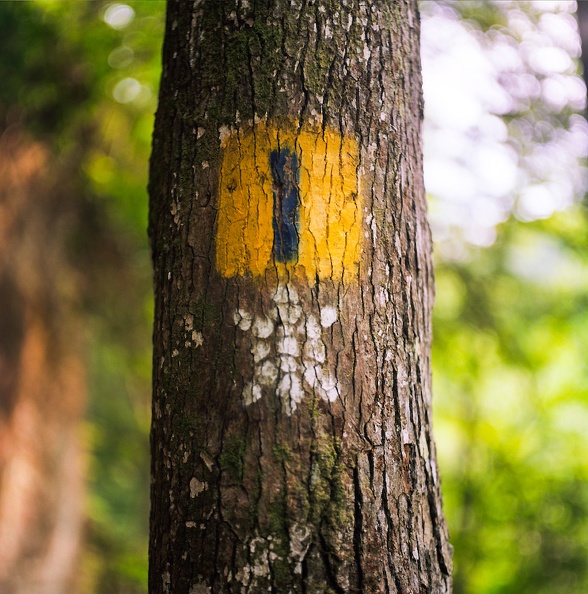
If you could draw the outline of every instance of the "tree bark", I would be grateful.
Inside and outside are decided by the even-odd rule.
[[[430,382],[431,310],[434,296],[430,238],[423,185],[421,138],[422,100],[419,49],[419,19],[416,1],[198,0],[192,3],[169,1],[159,108],[154,135],[150,183],[150,235],[154,263],[155,305],[150,564],[150,593],[394,593],[449,592],[451,559],[431,431]]]

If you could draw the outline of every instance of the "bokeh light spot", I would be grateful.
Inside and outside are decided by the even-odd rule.
[[[106,9],[103,16],[103,20],[111,27],[118,30],[123,29],[128,26],[133,19],[135,14],[133,8],[125,4],[113,4]]]

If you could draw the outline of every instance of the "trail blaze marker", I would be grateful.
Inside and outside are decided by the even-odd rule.
[[[273,215],[274,245],[274,256],[277,262],[293,262],[298,256],[299,232],[298,228],[299,210],[299,192],[300,176],[297,155],[288,148],[271,151],[270,160],[273,182],[274,211]]]
[[[357,170],[358,164],[358,145],[353,138],[344,138],[336,131],[299,130],[294,126],[286,130],[266,124],[257,124],[253,129],[232,131],[222,136],[223,157],[219,179],[219,206],[216,248],[216,265],[220,273],[227,277],[249,273],[259,277],[270,267],[275,267],[281,274],[293,268],[304,272],[309,280],[330,278],[350,281],[356,277],[360,252],[362,208]]]

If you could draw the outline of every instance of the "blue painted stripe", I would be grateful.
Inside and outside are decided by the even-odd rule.
[[[274,241],[274,256],[277,262],[291,262],[296,260],[298,256],[299,238],[299,192],[300,174],[297,154],[286,147],[279,150],[275,150],[270,153],[270,162],[273,179],[273,194],[274,200],[273,219]]]

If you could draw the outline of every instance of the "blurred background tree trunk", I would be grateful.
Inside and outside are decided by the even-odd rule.
[[[416,2],[294,3],[278,0],[265,3],[169,2],[161,89],[152,156],[150,229],[155,269],[155,323],[150,591],[154,593],[248,592],[449,593],[451,557],[443,515],[431,428],[430,358],[433,291],[431,248],[422,175],[421,137],[422,101],[419,50],[420,23]]]
[[[54,173],[58,169],[43,145],[27,136],[16,123],[0,132],[0,365],[0,592],[15,594],[35,592],[58,594],[72,591],[84,520],[83,464],[79,434],[85,399],[85,376],[80,354],[81,334],[72,312],[73,274],[66,262],[63,225],[67,225],[66,193],[71,191],[65,178],[58,179]]]
[[[155,101],[145,86],[139,111],[112,96],[117,84],[135,80],[130,77],[149,60],[158,73],[162,5],[144,6],[132,44],[139,58],[125,45],[134,13],[127,5],[125,27],[120,28],[120,6],[99,2],[68,3],[0,2],[0,285],[0,592],[53,594],[79,592],[137,593],[145,591],[148,500],[148,445],[151,277],[145,233],[147,205],[145,183]],[[86,391],[92,396],[86,410]],[[122,63],[127,77],[119,76]]]

